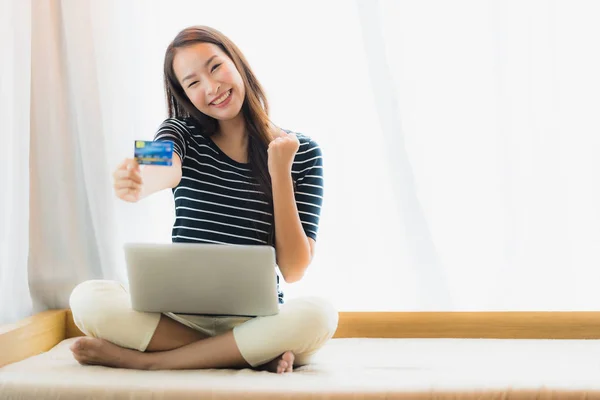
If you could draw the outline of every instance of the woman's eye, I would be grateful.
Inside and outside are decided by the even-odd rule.
[[[221,63],[214,65],[211,70],[211,72],[215,71],[221,64]]]
[[[199,81],[195,81],[191,83],[190,84],[188,87],[188,88],[192,88],[191,87],[196,85],[198,82]]]

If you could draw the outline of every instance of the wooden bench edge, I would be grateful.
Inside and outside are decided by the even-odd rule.
[[[504,339],[600,339],[600,312],[340,312],[338,328],[333,338],[481,338]],[[67,338],[84,335],[74,324],[71,311],[67,309]]]
[[[23,360],[27,358],[47,351],[66,338],[66,324],[67,314],[65,309],[44,311],[15,323],[0,325],[0,367]]]
[[[370,338],[475,338],[500,339],[600,339],[600,312],[574,312],[341,312],[337,331],[334,337],[339,338],[365,337]]]

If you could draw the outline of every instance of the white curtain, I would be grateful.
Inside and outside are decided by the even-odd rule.
[[[31,310],[31,300],[29,291],[27,274],[29,223],[29,175],[30,115],[29,106],[30,102],[31,28],[31,5],[27,2],[14,2],[3,0],[0,3],[0,48],[2,56],[0,60],[0,251],[0,323],[11,322],[29,314]]]
[[[2,137],[24,156],[2,158],[0,315],[5,319],[28,313],[28,284],[35,309],[65,307],[71,287],[90,278],[125,279],[122,244],[129,241],[169,241],[174,208],[169,190],[134,205],[115,201],[109,175],[122,158],[131,156],[133,139],[150,139],[166,114],[161,75],[164,50],[178,31],[190,25],[207,24],[224,32],[242,49],[267,91],[275,124],[310,135],[321,145],[325,159],[325,198],[316,258],[303,282],[284,286],[288,297],[316,294],[331,299],[340,310],[591,310],[600,307],[596,286],[600,261],[600,204],[599,122],[595,115],[600,105],[600,53],[596,50],[600,29],[600,4],[594,1],[383,1],[210,1],[59,0],[43,2],[19,2],[20,18],[33,24],[3,24],[2,45],[14,59],[2,58],[2,112],[9,113]],[[21,215],[31,214],[29,233]],[[11,289],[18,276],[22,290]],[[30,156],[31,174],[24,169]],[[29,248],[29,276],[25,275]]]
[[[106,112],[101,103],[98,69],[104,68],[96,56],[92,29],[93,15],[88,1],[32,1],[33,24],[32,35],[31,164],[32,196],[30,202],[31,218],[29,280],[35,312],[40,309],[68,307],[68,298],[74,286],[84,280],[97,278],[122,279],[124,275],[122,259],[117,246],[119,232],[114,210],[114,199],[110,192],[110,171],[106,155],[108,150],[104,126],[107,122],[104,116]]]
[[[4,2],[7,12],[2,14],[9,24],[3,24],[3,53],[10,56],[2,59],[3,73],[2,110],[7,112],[3,129],[1,236],[0,319],[5,323],[45,309],[68,307],[69,293],[78,282],[93,278],[123,279],[125,274],[119,247],[119,233],[114,206],[115,201],[110,191],[110,169],[107,163],[106,137],[96,68],[102,68],[94,54],[89,2],[56,1]]]
[[[591,310],[600,307],[600,296],[596,288],[600,262],[600,172],[598,159],[600,123],[595,115],[600,104],[600,54],[598,50],[600,3],[593,1],[383,1],[359,3],[371,82],[387,152],[388,174],[402,218],[401,227],[408,239],[397,246],[410,257],[407,265],[397,267],[415,271],[417,287],[429,300],[397,296],[393,301],[393,308],[449,308],[457,310]]]

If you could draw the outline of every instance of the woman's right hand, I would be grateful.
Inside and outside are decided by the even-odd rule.
[[[143,183],[141,173],[140,167],[135,159],[124,159],[113,173],[113,187],[118,198],[128,202],[137,202],[140,198]]]

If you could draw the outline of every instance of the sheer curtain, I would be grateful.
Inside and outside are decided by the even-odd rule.
[[[0,47],[3,55],[0,59],[0,126],[1,153],[0,160],[0,323],[11,322],[29,314],[32,310],[27,275],[29,222],[29,180],[28,167],[29,163],[30,125],[29,105],[30,101],[31,29],[31,5],[27,2],[0,1]]]
[[[125,279],[121,244],[130,241],[169,241],[173,214],[171,193],[165,191],[134,205],[116,201],[111,191],[110,173],[122,158],[131,156],[133,139],[150,139],[165,115],[162,75],[163,51],[178,31],[190,25],[207,24],[224,32],[242,49],[268,94],[275,124],[310,135],[321,145],[325,159],[325,199],[316,257],[303,282],[284,286],[288,297],[316,294],[331,299],[340,310],[584,310],[600,307],[595,285],[600,257],[600,184],[598,122],[594,115],[600,104],[600,57],[597,48],[599,6],[593,1],[370,1],[314,0],[302,2],[253,1],[54,1],[32,4],[31,62],[20,52],[11,74],[27,74],[31,64],[31,98],[29,106],[27,79],[12,80],[3,72],[2,110],[13,110],[8,120],[24,125],[7,131],[17,149],[31,148],[31,175],[16,179],[2,164],[3,193],[2,199],[2,316],[14,311],[4,302],[19,303],[17,314],[27,313],[27,282],[31,288],[34,308],[65,307],[71,287],[90,278]],[[26,231],[14,247],[17,222],[12,207],[17,207],[21,215],[31,214],[29,277],[24,278]],[[3,24],[2,46],[11,46],[17,26]],[[25,289],[9,293],[4,290],[18,274]],[[24,166],[24,159],[13,157],[0,162]],[[25,208],[28,177],[31,181],[30,209]],[[21,100],[5,107],[13,98],[18,92]],[[3,90],[10,83],[13,92]]]
[[[102,68],[95,56],[90,23],[92,18],[89,1],[3,2],[2,51],[9,56],[2,58],[2,135],[3,145],[2,170],[0,257],[0,321],[9,322],[46,309],[68,307],[69,294],[76,284],[89,278],[124,279],[124,267],[118,246],[119,231],[113,206],[115,201],[110,191],[110,170],[106,156],[103,112],[100,102],[97,68]]]
[[[600,104],[599,52],[595,50],[600,29],[595,21],[600,15],[600,3],[589,1],[463,1],[448,3],[440,1],[411,2],[384,1],[361,3],[362,26],[367,34],[378,31],[385,49],[375,55],[374,38],[366,43],[373,88],[393,88],[391,104],[378,104],[381,121],[395,113],[402,127],[383,124],[387,144],[401,150],[395,156],[402,160],[406,151],[419,204],[398,202],[408,219],[404,225],[408,236],[419,237],[418,249],[435,249],[437,260],[412,249],[410,266],[428,281],[432,276],[445,277],[443,295],[449,294],[454,310],[597,310],[600,300],[596,287],[600,259],[599,146],[598,132],[600,124],[594,114]],[[414,218],[422,212],[425,216],[428,236]],[[438,287],[426,295],[442,300]],[[388,74],[376,70],[385,60]],[[403,143],[390,139],[400,134]],[[405,184],[398,191],[410,190]]]

